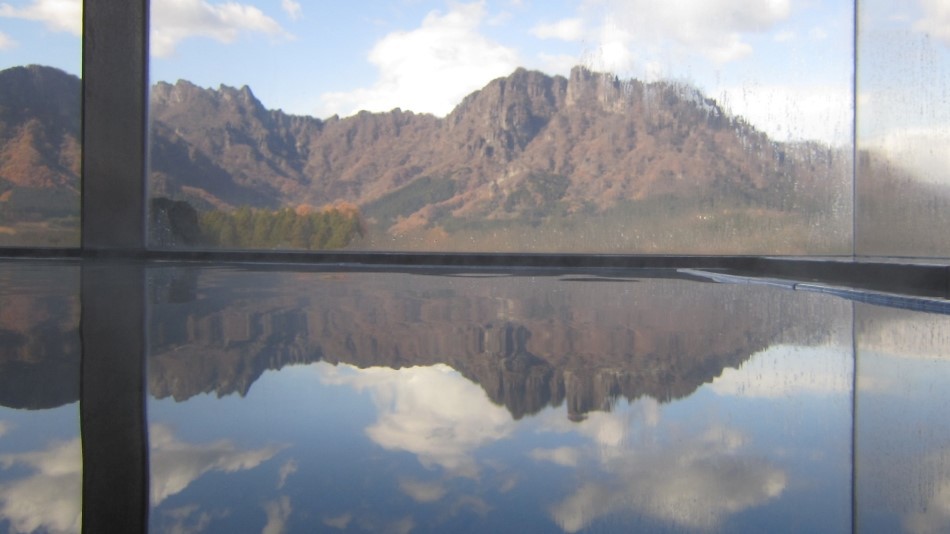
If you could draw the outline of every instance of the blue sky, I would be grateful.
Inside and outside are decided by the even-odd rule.
[[[266,107],[315,116],[348,115],[360,110],[383,111],[397,107],[444,116],[465,95],[520,66],[565,75],[575,63],[646,80],[669,78],[692,83],[777,139],[817,139],[836,144],[851,141],[852,4],[849,0],[554,0],[390,1],[226,0],[152,0],[152,81],[186,79],[204,87],[249,85]],[[0,67],[29,63],[48,64],[79,73],[79,0],[0,0]],[[940,44],[943,62],[950,35],[950,11],[942,0],[916,0],[897,3],[870,0],[863,5],[887,14],[885,19],[912,34],[928,35]]]

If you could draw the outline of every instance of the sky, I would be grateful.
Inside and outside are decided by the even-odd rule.
[[[368,0],[359,2],[291,0],[152,0],[151,73],[152,82],[185,79],[204,87],[248,85],[267,108],[320,117],[351,115],[361,109],[385,111],[395,108],[444,116],[466,95],[520,66],[566,76],[574,64],[643,80],[671,79],[692,84],[779,141],[813,139],[837,145],[850,143],[852,134],[853,4],[850,0],[525,0]],[[48,64],[78,74],[80,70],[80,0],[0,0],[0,68],[29,63]],[[950,65],[950,6],[944,0],[908,0],[898,3],[870,0],[862,3],[862,24],[880,21],[891,30],[931,40],[939,64]]]

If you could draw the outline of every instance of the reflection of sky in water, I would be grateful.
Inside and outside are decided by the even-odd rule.
[[[153,498],[152,526],[260,529],[270,532],[348,529],[396,532],[423,531],[577,531],[585,529],[627,529],[841,531],[850,528],[850,352],[780,346],[758,353],[738,371],[730,370],[686,399],[663,405],[647,397],[618,403],[611,412],[591,412],[580,422],[569,421],[564,405],[516,421],[504,407],[493,404],[481,388],[447,366],[366,369],[321,363],[265,373],[245,398],[199,396],[182,403],[151,399],[149,409],[153,440],[167,440],[199,457],[173,476],[159,475],[170,486]],[[775,395],[757,395],[750,384],[783,384]],[[153,453],[153,475],[166,469]]]
[[[0,529],[10,532],[45,532],[56,533],[79,532],[81,523],[82,456],[79,435],[79,412],[77,403],[48,410],[19,410],[0,408]]]

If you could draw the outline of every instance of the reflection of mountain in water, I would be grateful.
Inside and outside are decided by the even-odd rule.
[[[37,409],[50,408],[77,401],[79,396],[80,348],[79,331],[79,268],[31,266],[27,269],[13,264],[0,265],[0,405],[13,408]]]
[[[203,392],[244,394],[265,370],[314,361],[395,368],[446,363],[481,386],[495,403],[504,405],[517,418],[566,401],[571,418],[579,418],[591,410],[607,410],[617,397],[632,399],[646,395],[662,401],[685,397],[729,367],[737,367],[753,353],[777,342],[805,344],[821,341],[845,318],[845,303],[821,297],[752,286],[731,286],[658,279],[622,282],[566,281],[551,277],[439,277],[383,273],[265,273],[214,271],[198,279],[194,270],[163,270],[152,273],[156,302],[151,311],[149,386],[152,395],[182,400]]]

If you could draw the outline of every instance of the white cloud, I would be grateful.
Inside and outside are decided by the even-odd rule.
[[[851,395],[851,358],[846,351],[826,348],[798,347],[787,345],[777,345],[755,354],[738,369],[727,368],[709,387],[718,395],[752,398],[785,398],[796,395]]]
[[[425,467],[439,466],[452,475],[476,478],[479,471],[472,453],[479,448],[507,437],[514,429],[514,421],[505,409],[491,403],[483,390],[446,365],[439,364],[431,367],[416,367],[397,370],[386,368],[370,368],[360,370],[347,366],[325,369],[321,367],[324,382],[351,385],[360,390],[369,390],[377,407],[377,421],[365,431],[374,442],[387,449],[408,451],[416,455]]]
[[[509,22],[514,18],[514,14],[509,11],[501,11],[487,20],[486,23],[490,26],[503,26]]]
[[[298,1],[294,0],[282,0],[281,4],[282,8],[288,15],[292,20],[298,20],[302,15],[302,6]]]
[[[781,31],[775,34],[773,38],[774,42],[786,42],[793,41],[797,37],[795,31],[786,30],[785,31]]]
[[[18,43],[12,38],[8,35],[0,31],[0,51],[8,50],[16,47]]]
[[[941,41],[946,45],[950,46],[950,4],[944,0],[920,0],[921,6],[924,13],[923,17],[914,23],[914,30],[926,33]]]
[[[651,0],[588,0],[587,8],[602,4],[605,15],[604,29],[613,26],[624,30],[623,39],[618,41],[616,31],[601,31],[601,43],[598,49],[616,57],[621,46],[631,57],[634,50],[658,51],[660,55],[699,55],[720,64],[740,59],[752,52],[752,47],[745,40],[746,35],[768,31],[791,14],[790,0],[768,0],[751,9],[746,0],[669,0],[662,2]],[[616,62],[613,58],[606,57],[602,60],[608,65]]]
[[[893,128],[875,138],[861,139],[861,147],[879,151],[894,165],[908,172],[919,180],[932,183],[950,183],[950,124],[944,126]]]
[[[551,74],[558,74],[567,76],[572,68],[580,63],[576,55],[564,54],[547,54],[542,52],[538,54],[538,59],[540,63],[540,67],[542,71]]]
[[[81,523],[82,456],[79,438],[67,442],[56,444],[44,451],[1,455],[0,462],[5,470],[16,465],[33,471],[27,477],[0,484],[0,516],[9,520],[14,532],[24,532],[47,531],[53,533],[79,532]]]
[[[759,85],[750,83],[742,86],[721,88],[715,98],[733,114],[741,116],[776,141],[810,140],[820,141],[831,145],[846,145],[851,143],[853,107],[851,87],[846,85],[838,86],[827,85],[809,86]]]
[[[450,112],[467,94],[482,87],[492,79],[510,74],[519,64],[517,52],[489,40],[477,31],[485,16],[484,1],[467,4],[453,4],[452,10],[444,14],[434,10],[427,15],[419,28],[406,32],[393,32],[378,41],[369,53],[368,59],[378,70],[378,79],[372,87],[322,94],[319,114],[324,116],[332,114],[349,115],[361,110],[374,111],[388,111],[397,107],[414,111],[444,115]]]
[[[174,54],[176,48],[183,40],[193,37],[207,37],[223,43],[232,43],[243,33],[258,33],[274,36],[291,36],[276,21],[254,6],[232,2],[213,4],[203,0],[154,0],[152,4],[151,22],[152,32],[150,44],[152,56],[167,57]]]
[[[227,439],[205,444],[192,444],[183,442],[175,438],[170,428],[156,423],[149,429],[151,473],[151,499],[154,507],[170,496],[180,492],[205,473],[213,471],[229,473],[252,469],[274,456],[282,447],[274,445],[255,450],[241,451]]]
[[[628,72],[633,66],[636,57],[631,49],[632,34],[621,24],[609,20],[601,27],[597,40],[597,49],[594,53],[592,65],[595,69],[618,73]]]
[[[0,17],[13,18],[42,22],[49,30],[57,32],[67,32],[79,36],[82,32],[82,0],[35,0],[24,7],[17,8],[6,3],[0,4]]]
[[[568,18],[552,23],[542,23],[537,25],[530,30],[531,34],[541,39],[557,39],[567,41],[578,41],[584,38],[585,34],[584,21],[580,18]]]

